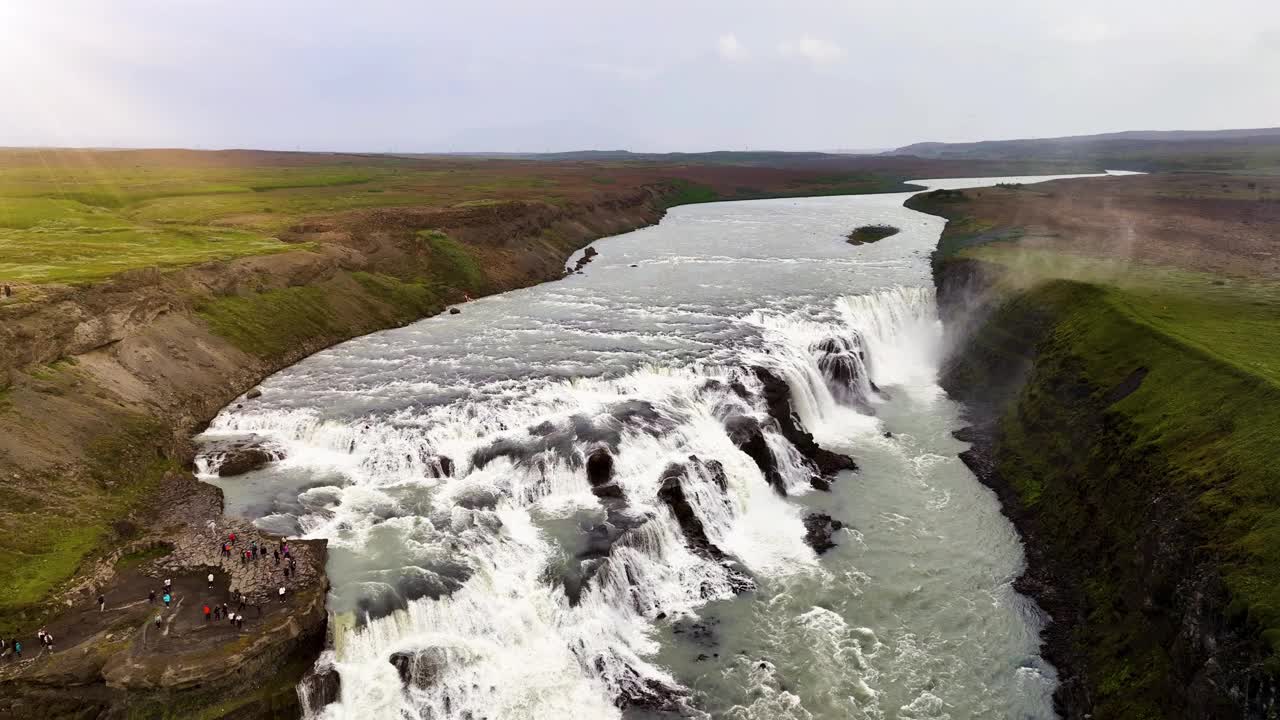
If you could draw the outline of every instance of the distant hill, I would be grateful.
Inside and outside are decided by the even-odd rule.
[[[932,159],[1102,162],[1110,167],[1136,170],[1163,171],[1189,169],[1229,171],[1280,171],[1280,128],[1259,128],[1206,131],[1129,131],[1094,135],[959,143],[923,142],[909,145],[887,152],[892,156],[910,156]]]
[[[411,155],[415,157],[435,157],[446,156],[499,159],[529,160],[555,162],[642,162],[669,164],[699,164],[754,165],[776,167],[796,166],[838,159],[843,156],[832,153],[817,152],[759,151],[713,151],[689,153],[681,152],[659,153],[643,153],[620,150],[587,150],[540,153],[468,152]]]

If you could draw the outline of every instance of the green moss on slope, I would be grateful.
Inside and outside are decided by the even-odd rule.
[[[42,603],[72,577],[87,557],[128,539],[129,525],[116,522],[144,503],[161,482],[166,471],[178,469],[156,445],[156,439],[168,436],[163,423],[134,416],[121,422],[117,431],[94,440],[87,450],[86,477],[40,476],[15,483],[12,492],[6,492],[0,513],[5,531],[0,534],[0,588],[0,636],[26,627],[43,615]]]
[[[280,356],[317,338],[330,337],[340,332],[341,325],[325,291],[317,286],[299,286],[240,296],[218,297],[202,304],[196,310],[215,333],[226,338],[243,351],[262,357]]]
[[[431,252],[430,258],[432,278],[436,283],[473,293],[488,292],[492,288],[487,276],[476,260],[463,245],[437,230],[419,231],[418,236],[426,242]]]

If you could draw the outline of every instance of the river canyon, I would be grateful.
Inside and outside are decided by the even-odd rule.
[[[674,207],[658,225],[596,242],[597,255],[563,280],[472,301],[449,313],[339,344],[268,378],[255,398],[242,398],[222,411],[201,436],[200,476],[224,490],[227,510],[277,534],[329,540],[330,645],[319,664],[341,677],[337,702],[302,701],[311,718],[811,718],[1052,718],[1056,670],[1039,657],[1041,612],[1011,587],[1024,564],[1021,542],[993,496],[957,458],[963,410],[936,383],[948,342],[937,314],[928,263],[945,221],[902,207],[909,193],[712,203]],[[275,460],[260,470],[225,479],[216,475],[231,446],[260,443]],[[895,226],[901,232],[878,242],[854,246],[843,239],[855,226]],[[933,190],[1049,178],[919,180]]]

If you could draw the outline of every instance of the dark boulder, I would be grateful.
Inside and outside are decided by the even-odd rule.
[[[281,453],[271,453],[261,447],[252,445],[238,447],[228,450],[223,457],[219,467],[218,473],[220,477],[229,477],[241,475],[263,467],[272,461],[284,457]]]
[[[454,503],[461,507],[471,510],[491,510],[496,507],[499,499],[499,494],[494,488],[480,487],[473,487],[459,492]]]
[[[755,590],[755,583],[740,567],[735,560],[724,552],[709,539],[705,527],[688,498],[685,486],[689,472],[695,468],[703,469],[722,491],[726,488],[723,467],[716,461],[703,462],[695,456],[690,456],[688,463],[671,463],[662,473],[658,498],[670,509],[686,539],[687,546],[695,553],[718,563],[725,568],[729,585],[735,594]],[[710,585],[703,587],[700,592],[703,598],[713,598],[718,592]]]
[[[588,246],[584,251],[582,256],[577,261],[575,265],[569,272],[580,272],[584,266],[591,262],[599,253],[594,247]]]
[[[303,677],[299,685],[306,700],[306,710],[314,712],[325,706],[337,701],[340,695],[341,679],[333,665],[323,664],[308,671]]]
[[[431,688],[437,684],[446,668],[451,664],[465,661],[465,655],[451,648],[439,647],[429,647],[421,650],[394,652],[388,660],[396,668],[402,683],[424,689]]]
[[[580,601],[581,595],[595,575],[603,568],[614,545],[623,539],[628,532],[644,524],[650,519],[647,514],[620,509],[609,509],[605,522],[593,526],[585,535],[582,548],[570,559],[558,568],[553,569],[551,577],[558,573],[571,606],[576,606]]]
[[[830,337],[812,345],[810,350],[818,356],[817,364],[828,380],[850,386],[859,380],[860,374],[857,360],[861,359],[861,354],[854,341],[840,337]]]
[[[806,529],[805,542],[811,546],[819,555],[837,546],[832,538],[834,534],[844,528],[844,524],[840,520],[835,520],[828,515],[820,513],[811,513],[805,517],[803,522]]]
[[[614,471],[614,460],[609,451],[603,448],[598,448],[589,454],[586,464],[586,469],[588,480],[593,487],[607,483],[612,479]]]
[[[604,503],[606,507],[619,508],[625,505],[625,494],[621,486],[612,481],[614,473],[614,459],[608,450],[604,448],[598,448],[589,454],[586,463],[587,478],[592,488],[592,493]]]
[[[254,388],[247,393],[245,397],[250,400],[258,398],[262,396],[262,391],[258,388]]]
[[[840,470],[856,470],[857,466],[852,458],[823,449],[817,444],[812,435],[803,428],[794,414],[792,409],[790,388],[786,382],[765,368],[757,367],[753,370],[761,382],[764,400],[771,417],[775,420],[781,434],[794,445],[801,455],[812,462],[817,475],[829,482]]]
[[[743,415],[734,415],[725,420],[726,432],[735,446],[749,456],[759,468],[770,486],[781,495],[787,495],[784,481],[779,471],[777,461],[764,437],[761,425],[755,418]]]
[[[861,337],[856,335],[852,338],[831,337],[811,346],[811,350],[817,357],[817,364],[832,395],[840,403],[867,413],[871,413],[871,406],[863,388],[862,382],[866,369],[866,356],[862,349]]]
[[[625,501],[625,494],[622,487],[613,482],[609,482],[593,487],[592,490],[593,494],[598,498],[602,500],[615,501]]]
[[[419,458],[426,467],[425,472],[426,477],[433,478],[452,477],[454,472],[454,462],[448,456],[433,454],[425,450],[419,451]]]
[[[449,314],[453,315],[460,314],[461,312],[460,308],[454,307],[450,307],[449,310]]]
[[[724,560],[725,554],[711,542],[706,534],[704,526],[686,495],[684,488],[684,480],[687,469],[683,463],[671,463],[662,473],[658,497],[671,510],[687,540],[689,547],[716,560]]]
[[[684,718],[688,710],[688,691],[682,687],[656,678],[642,676],[633,668],[628,665],[623,667],[620,673],[613,678],[619,694],[614,698],[614,703],[619,709],[643,711],[647,713],[671,713]],[[595,662],[598,671],[602,671],[607,667],[603,657],[598,657]]]

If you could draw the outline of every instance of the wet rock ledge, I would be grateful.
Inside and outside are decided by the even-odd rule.
[[[325,564],[327,552],[325,541],[292,540],[287,543],[291,562],[273,559],[283,539],[261,532],[245,521],[222,517],[223,500],[221,490],[184,473],[170,476],[157,506],[167,509],[140,538],[106,557],[63,600],[66,610],[43,626],[56,639],[53,653],[34,642],[35,628],[21,630],[25,646],[22,660],[0,661],[0,718],[295,718],[302,715],[295,687],[323,650],[327,625]],[[224,602],[229,612],[244,616],[243,624],[204,618],[203,607],[220,608]],[[172,580],[171,608],[162,603],[164,579]],[[242,560],[240,554],[254,546],[268,549],[255,559]],[[237,536],[229,558],[220,549],[232,532]],[[149,591],[156,590],[155,602],[148,601]],[[100,612],[98,596],[107,601]]]

